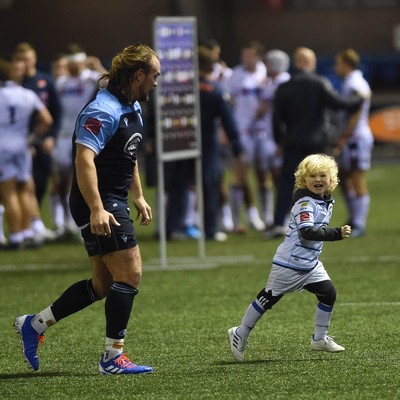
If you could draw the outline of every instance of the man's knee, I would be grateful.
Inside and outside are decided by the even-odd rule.
[[[140,253],[138,246],[133,247],[135,248],[128,249],[123,252],[111,253],[102,257],[105,262],[114,282],[123,282],[137,288],[140,282],[142,274],[142,263]]]

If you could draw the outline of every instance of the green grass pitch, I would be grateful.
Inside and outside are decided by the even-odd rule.
[[[21,352],[19,340],[12,326],[16,315],[41,311],[69,285],[89,276],[88,261],[82,245],[78,243],[51,244],[36,250],[0,253],[0,317],[1,335],[0,394],[1,399],[225,399],[400,399],[400,285],[400,202],[400,165],[375,165],[368,175],[371,197],[370,213],[367,236],[333,243],[326,243],[321,257],[338,291],[338,297],[329,333],[347,349],[344,353],[332,354],[311,351],[309,347],[316,302],[315,297],[306,292],[287,295],[272,311],[266,313],[250,336],[250,343],[244,364],[236,363],[230,353],[226,330],[239,323],[243,312],[264,284],[269,272],[271,258],[280,240],[266,240],[257,231],[241,236],[230,236],[226,243],[206,243],[206,260],[199,260],[197,242],[168,242],[169,266],[167,270],[158,267],[159,243],[153,239],[153,228],[137,228],[144,264],[144,271],[139,293],[135,300],[127,336],[125,349],[134,362],[155,367],[155,374],[139,376],[102,376],[96,372],[100,355],[103,349],[105,325],[103,301],[61,322],[46,332],[46,342],[39,348],[40,369],[37,373],[27,369]],[[340,189],[335,192],[336,203],[331,225],[341,225],[346,218]]]

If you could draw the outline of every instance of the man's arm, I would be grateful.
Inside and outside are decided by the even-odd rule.
[[[60,128],[61,124],[62,112],[62,108],[58,93],[56,89],[52,80],[48,81],[48,96],[49,94],[48,103],[48,109],[52,116],[53,120],[53,124],[50,129],[47,133],[47,136],[51,136],[54,140],[57,138]]]
[[[275,97],[273,101],[273,113],[272,117],[273,131],[274,139],[278,146],[281,146],[283,141],[284,135],[284,126],[283,109],[281,91],[279,86],[278,88]]]
[[[235,121],[233,111],[229,102],[222,97],[220,98],[219,117],[220,115],[222,125],[231,145],[233,152],[235,157],[239,156],[242,152],[243,148],[240,141],[240,134]]]
[[[322,89],[324,94],[325,104],[330,108],[334,110],[344,109],[350,112],[354,112],[360,109],[364,99],[360,94],[355,93],[350,96],[343,97],[339,95],[327,79],[321,78]]]
[[[98,188],[98,180],[96,168],[94,161],[96,154],[90,148],[77,143],[75,163],[78,186],[90,211],[90,225],[92,233],[101,236],[111,236],[110,222],[115,225],[119,225],[112,214],[105,210],[102,202]]]
[[[45,134],[51,126],[53,122],[53,120],[50,113],[46,107],[44,107],[37,111],[36,117],[36,124],[34,128],[34,131],[35,135],[39,137]]]

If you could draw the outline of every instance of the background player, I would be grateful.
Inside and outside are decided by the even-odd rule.
[[[39,98],[33,91],[24,88],[11,79],[14,77],[13,70],[17,71],[17,65],[24,64],[20,61],[8,62],[0,59],[0,189],[0,200],[4,206],[4,212],[8,223],[9,237],[8,243],[4,243],[0,248],[11,249],[19,249],[24,246],[32,246],[34,234],[32,230],[32,199],[36,205],[36,199],[30,185],[32,181],[32,153],[28,144],[31,125],[31,116],[36,115],[36,124],[34,128],[34,136],[44,134],[49,128],[53,122],[48,110]]]
[[[253,41],[243,47],[241,51],[241,64],[235,67],[231,76],[226,82],[225,87],[233,99],[235,115],[241,137],[241,141],[245,154],[245,167],[243,168],[241,163],[239,168],[236,167],[234,181],[230,190],[230,198],[232,206],[232,213],[234,225],[234,232],[239,233],[243,233],[244,229],[240,224],[240,213],[243,202],[245,203],[249,225],[260,231],[265,230],[265,225],[260,217],[248,179],[248,169],[253,165],[257,169],[259,165],[258,161],[264,156],[260,151],[263,147],[259,144],[265,140],[265,133],[260,131],[254,126],[257,116],[257,111],[259,104],[261,88],[266,78],[266,68],[261,59],[263,52],[263,48],[260,43]]]
[[[60,129],[53,155],[53,170],[51,182],[51,200],[53,219],[58,236],[67,235],[75,231],[76,227],[70,212],[68,202],[68,198],[71,187],[72,177],[72,137],[74,130],[76,119],[80,111],[95,94],[97,89],[97,80],[100,74],[107,72],[103,67],[97,71],[86,68],[86,63],[88,58],[85,52],[77,45],[70,45],[69,51],[65,56],[67,61],[68,73],[61,76],[55,82],[56,87],[63,110]]]
[[[273,101],[276,90],[280,84],[289,80],[290,78],[288,71],[290,64],[290,58],[283,50],[274,49],[267,52],[264,56],[264,60],[267,70],[267,79],[262,87],[259,106],[257,112],[257,119],[255,123],[255,129],[265,133],[265,140],[260,141],[258,144],[262,149],[262,157],[259,158],[259,168],[257,168],[259,187],[259,199],[260,205],[263,215],[263,220],[267,228],[272,226],[274,222],[273,216],[274,202],[273,185],[277,186],[282,162],[282,158],[274,138],[272,122],[273,108]]]
[[[371,156],[373,145],[373,136],[369,124],[369,114],[371,95],[371,90],[369,85],[358,68],[359,62],[359,55],[352,49],[347,49],[338,54],[336,60],[336,72],[343,80],[341,91],[342,96],[350,96],[357,92],[363,94],[364,100],[361,108],[358,112],[351,114],[344,112],[341,113],[341,125],[342,133],[337,143],[334,151],[336,155],[340,154],[339,165],[342,187],[348,210],[349,220],[353,227],[352,237],[357,237],[365,235],[367,219],[369,209],[370,199],[366,178],[366,171],[370,169],[371,163]]]

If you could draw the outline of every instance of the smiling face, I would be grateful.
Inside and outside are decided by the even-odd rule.
[[[307,189],[313,193],[319,196],[323,197],[325,193],[329,191],[330,186],[331,182],[329,175],[322,171],[320,172],[313,172],[308,174],[304,177]]]

